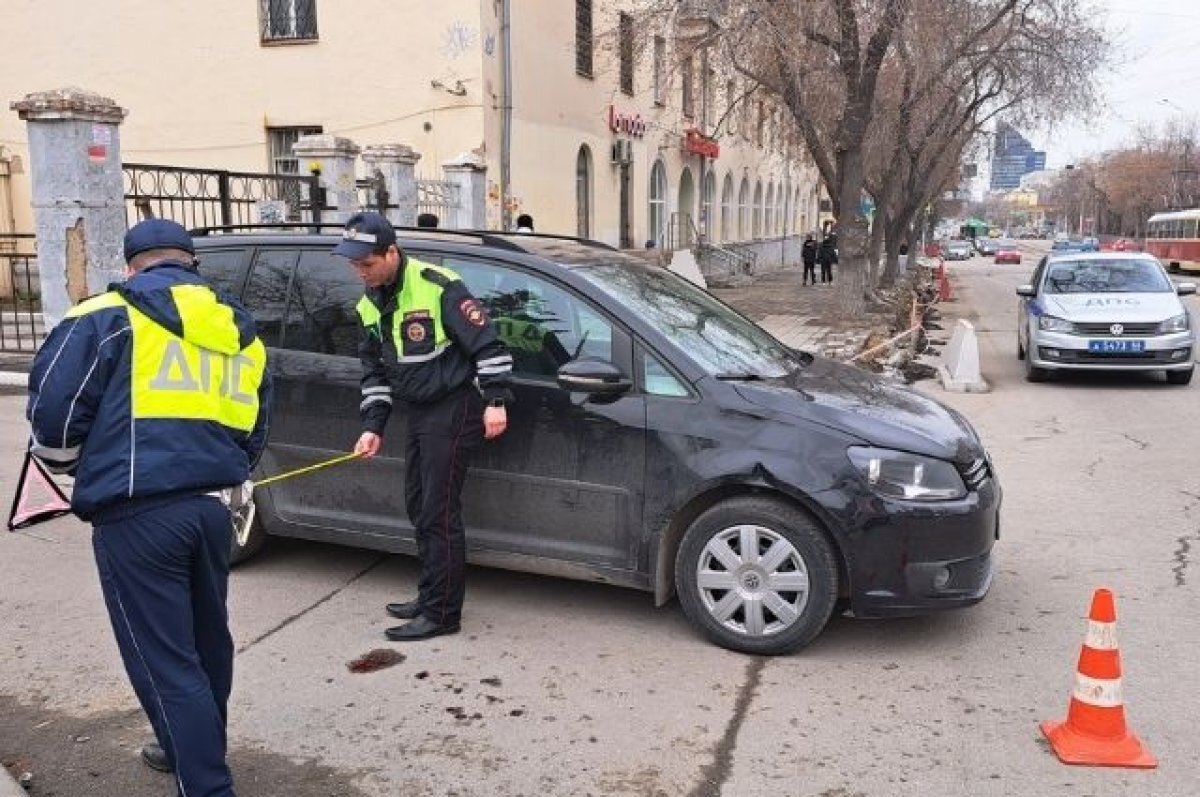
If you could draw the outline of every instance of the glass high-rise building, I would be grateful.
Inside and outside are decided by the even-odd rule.
[[[1021,177],[1028,173],[1044,169],[1046,156],[1044,151],[1034,150],[1029,141],[1010,125],[1004,122],[997,122],[991,166],[990,189],[995,190],[1009,190],[1019,187]]]

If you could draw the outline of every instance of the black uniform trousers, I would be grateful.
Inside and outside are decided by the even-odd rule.
[[[418,599],[421,615],[442,627],[457,627],[460,623],[465,591],[465,568],[466,550],[461,495],[471,453],[483,442],[482,398],[472,385],[468,385],[435,402],[406,405],[408,421],[405,444],[406,510],[414,527],[421,568]]]
[[[817,281],[815,267],[816,266],[815,262],[803,261],[803,267],[802,284],[807,284],[810,282],[815,285]]]
[[[226,756],[226,718],[233,671],[233,647],[226,606],[232,527],[229,511],[217,497],[198,495],[165,501],[130,516],[106,520],[94,526],[93,545],[104,597],[127,674],[160,744],[175,769],[179,794],[189,797],[231,797],[234,793]]]

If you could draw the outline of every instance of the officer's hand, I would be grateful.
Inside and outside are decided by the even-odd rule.
[[[364,432],[357,441],[354,448],[354,453],[368,459],[374,457],[380,450],[382,443],[382,439],[380,435],[369,432]]]
[[[507,416],[505,407],[495,407],[489,406],[485,408],[483,418],[485,435],[485,439],[493,439],[498,437],[503,434],[507,427]]]

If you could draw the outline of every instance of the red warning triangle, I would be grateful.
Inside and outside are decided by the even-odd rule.
[[[46,521],[70,512],[70,502],[51,478],[40,462],[27,451],[7,525],[9,530],[13,531]]]

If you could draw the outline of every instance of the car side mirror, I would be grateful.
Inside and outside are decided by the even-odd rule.
[[[1016,287],[1016,294],[1021,297],[1032,298],[1036,296],[1036,291],[1033,285],[1026,284],[1024,285],[1020,285]]]
[[[1176,285],[1176,292],[1178,296],[1183,296],[1196,294],[1197,290],[1197,284],[1192,282],[1181,282]]]
[[[598,396],[617,396],[631,389],[633,381],[628,378],[612,363],[602,360],[587,358],[579,360],[574,360],[561,366],[557,373],[557,384],[565,390],[585,393]]]

